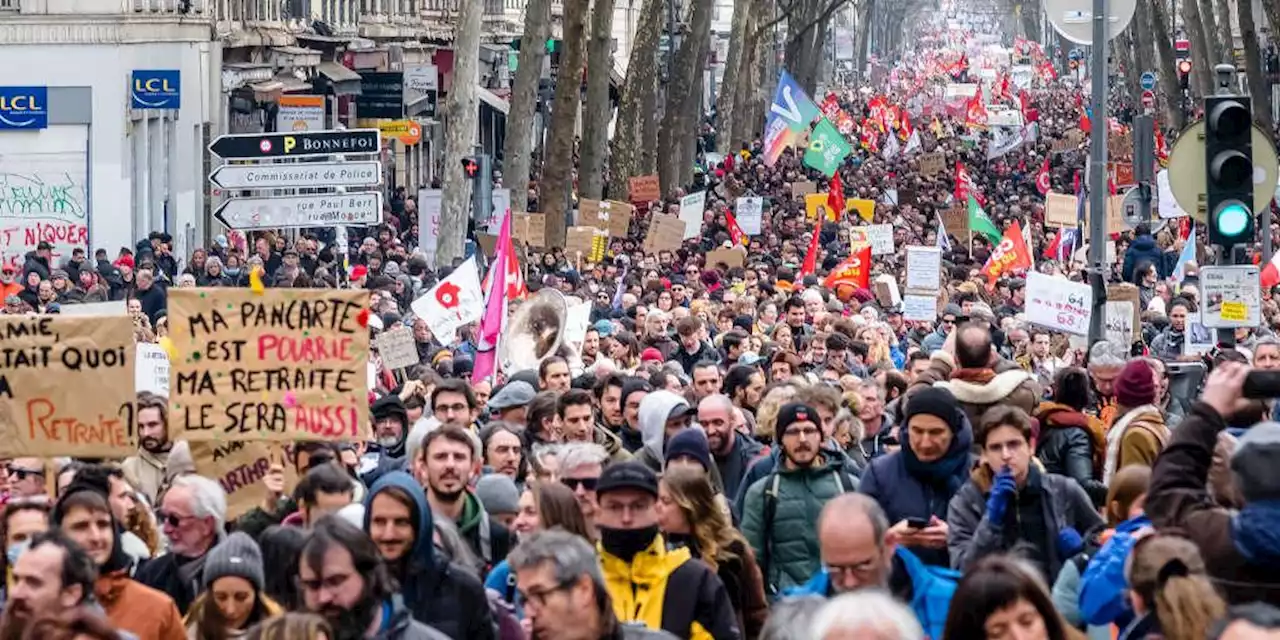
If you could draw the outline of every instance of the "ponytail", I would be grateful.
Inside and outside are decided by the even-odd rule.
[[[1195,545],[1184,538],[1158,534],[1140,540],[1134,549],[1128,578],[1132,587],[1159,619],[1161,631],[1167,640],[1200,640],[1206,637],[1211,626],[1225,614],[1226,605],[1207,576],[1205,565]]]

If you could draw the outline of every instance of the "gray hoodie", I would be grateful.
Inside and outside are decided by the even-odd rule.
[[[638,412],[638,421],[643,443],[641,459],[652,468],[656,464],[659,471],[664,457],[666,422],[673,411],[682,405],[686,408],[690,407],[688,401],[682,396],[668,390],[660,390],[648,394],[641,402]]]

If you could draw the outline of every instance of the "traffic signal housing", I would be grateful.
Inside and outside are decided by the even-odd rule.
[[[1253,241],[1255,226],[1252,208],[1253,203],[1252,114],[1250,97],[1219,95],[1205,98],[1206,213],[1208,218],[1210,243],[1228,248]]]
[[[491,160],[489,154],[481,154],[474,156],[463,157],[461,161],[465,176],[472,188],[472,219],[486,225],[492,213],[492,181]]]

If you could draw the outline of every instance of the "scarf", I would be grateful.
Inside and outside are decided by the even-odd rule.
[[[984,385],[988,383],[995,378],[996,374],[992,368],[958,368],[953,371],[951,375],[951,380],[959,380],[975,384]]]
[[[1158,407],[1148,404],[1130,410],[1117,421],[1109,430],[1106,437],[1106,456],[1104,464],[1103,477],[1102,481],[1109,486],[1114,475],[1118,469],[1118,465],[1121,443],[1125,433],[1132,424],[1135,418],[1150,413],[1162,415]],[[1162,445],[1165,438],[1161,438]]]
[[[924,483],[945,490],[947,497],[953,496],[967,480],[966,472],[970,463],[970,450],[973,444],[972,431],[966,424],[962,424],[960,429],[953,433],[953,440],[947,452],[937,460],[926,462],[919,460],[910,445],[909,438],[903,441],[901,451],[906,468],[910,475]]]
[[[1280,500],[1248,502],[1232,519],[1232,538],[1238,552],[1252,564],[1273,564],[1280,561]]]

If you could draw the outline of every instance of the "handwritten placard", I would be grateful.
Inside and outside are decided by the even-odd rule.
[[[942,211],[941,214],[944,230],[950,235],[955,237],[962,242],[967,242],[967,235],[969,231],[969,219],[968,212],[966,207],[955,207]]]
[[[367,325],[368,292],[362,290],[268,289],[261,294],[239,289],[170,289],[168,303],[173,346],[170,409],[171,434],[174,439],[203,440],[358,440],[366,435],[369,340]]]
[[[582,258],[586,259],[591,255],[595,236],[596,228],[587,226],[577,226],[566,229],[565,253],[572,259],[577,257],[580,253]]]
[[[1125,300],[1118,301],[1108,300],[1105,305],[1105,329],[1106,339],[1115,344],[1125,345],[1134,343],[1135,328],[1133,321],[1133,312],[1135,304],[1133,301]]]
[[[908,294],[903,297],[903,318],[908,321],[926,321],[931,322],[936,319],[937,313],[937,297],[931,296]]]
[[[893,226],[890,224],[876,224],[867,226],[867,238],[872,249],[872,255],[891,255],[895,253],[895,249],[893,233]]]
[[[1116,314],[1123,313],[1123,309],[1127,309],[1129,314],[1127,320],[1115,322],[1115,326],[1118,330],[1126,325],[1130,330],[1128,336],[1118,342],[1122,344],[1130,344],[1141,339],[1141,301],[1140,292],[1136,285],[1129,283],[1116,283],[1107,286],[1106,324],[1110,332],[1112,325],[1113,308]]]
[[[1046,195],[1045,210],[1045,225],[1059,227],[1073,227],[1077,226],[1078,204],[1077,197],[1073,195],[1062,194],[1050,192]]]
[[[685,222],[674,216],[666,215],[656,215],[651,218],[648,233],[645,240],[643,250],[648,253],[663,251],[673,251],[679,248],[683,241],[686,226]]]
[[[136,347],[135,370],[135,387],[137,392],[144,391],[166,396],[169,394],[170,368],[168,356],[164,349],[158,344],[144,343],[138,343]]]
[[[106,457],[132,455],[136,446],[134,411],[135,352],[132,320],[127,316],[0,315],[0,457],[41,456]]]
[[[633,177],[629,179],[630,200],[634,203],[642,203],[646,204],[652,201],[661,200],[661,193],[659,175],[647,175],[643,176]]]
[[[522,242],[531,247],[542,248],[546,246],[545,235],[546,220],[544,214],[538,213],[512,213],[512,234],[515,239]]]
[[[634,209],[630,204],[612,201],[600,201],[588,199],[582,199],[579,203],[579,226],[590,226],[607,231],[611,237],[626,237]]]
[[[746,252],[741,247],[713,250],[707,253],[706,264],[709,267],[714,267],[722,263],[726,264],[730,268],[743,266],[745,262]]]
[[[919,169],[921,174],[926,177],[931,177],[944,171],[946,166],[945,155],[941,152],[936,151],[921,156],[919,159]]]
[[[701,233],[706,203],[706,190],[682,196],[679,207],[679,217],[686,224],[684,239],[698,237]]]
[[[736,200],[735,216],[741,230],[748,235],[759,235],[761,231],[763,214],[763,197],[741,197]]]
[[[408,326],[400,325],[382,332],[375,338],[374,345],[377,349],[385,368],[390,369],[397,369],[404,368],[418,364],[420,360],[412,330]]]
[[[1027,273],[1026,286],[1026,308],[1027,320],[1031,323],[1077,335],[1087,335],[1092,314],[1092,291],[1089,285],[1032,271]]]
[[[796,182],[791,184],[791,193],[793,197],[801,197],[810,194],[815,193],[817,189],[816,183],[809,181],[803,181],[801,182]]]
[[[261,504],[266,497],[266,488],[261,481],[273,465],[279,465],[284,473],[284,495],[291,495],[297,479],[291,453],[292,445],[265,441],[234,441],[228,442],[194,441],[189,443],[197,474],[213,479],[221,485],[227,497],[227,520],[233,520]]]
[[[918,246],[907,246],[906,251],[906,287],[907,291],[937,292],[939,288],[941,268],[941,251],[938,247]]]

